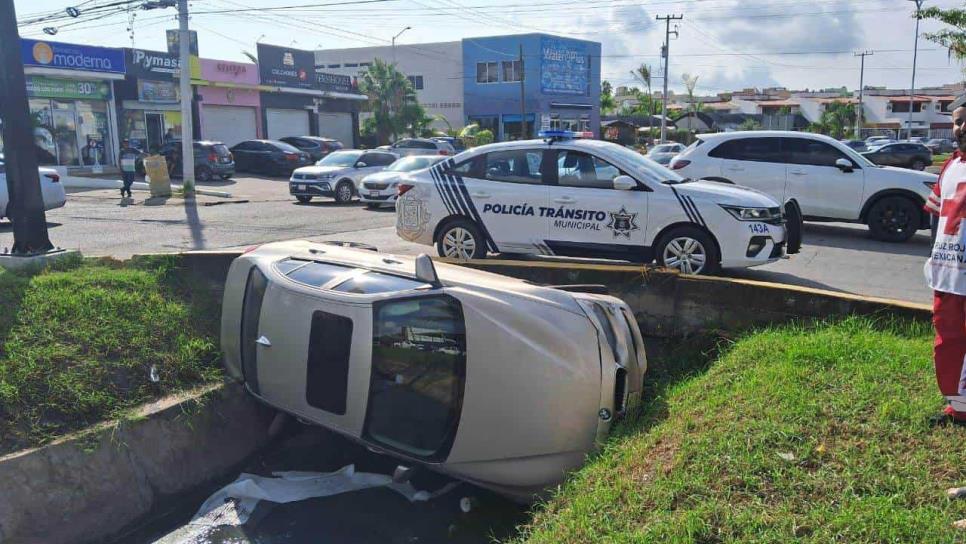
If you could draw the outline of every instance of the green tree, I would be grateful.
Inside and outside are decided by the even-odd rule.
[[[856,121],[856,112],[855,105],[842,102],[832,102],[827,104],[818,122],[810,125],[809,130],[827,135],[837,139],[843,138],[852,132],[854,126]]]
[[[638,67],[631,71],[631,75],[645,86],[647,99],[646,103],[647,109],[645,115],[647,115],[649,126],[650,126],[654,112],[653,96],[651,87],[652,81],[652,69],[650,65],[642,64]],[[645,102],[641,98],[641,93],[637,93],[641,107],[645,106]]]
[[[920,12],[923,19],[929,19],[941,22],[952,27],[933,32],[923,34],[926,39],[946,47],[952,57],[962,60],[966,57],[966,9],[960,8],[941,9],[937,7],[930,7]]]
[[[476,133],[476,145],[483,145],[491,143],[494,141],[494,136],[492,132],[488,129],[484,129]]]
[[[616,102],[613,95],[613,89],[611,83],[605,80],[601,84],[600,107],[600,111],[601,115],[606,115],[612,112],[616,109]]]
[[[738,131],[747,131],[758,130],[762,128],[759,122],[752,118],[748,118],[738,126]]]
[[[392,64],[376,58],[368,69],[360,73],[359,90],[368,97],[368,106],[373,115],[375,133],[379,144],[389,143],[390,139],[395,140],[400,133],[407,131],[411,133],[416,131],[422,119],[426,117],[425,112],[418,103],[412,83]]]

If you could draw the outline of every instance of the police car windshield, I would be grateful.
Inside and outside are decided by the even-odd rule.
[[[353,166],[358,159],[362,155],[362,151],[339,151],[330,154],[316,163],[319,166],[335,166],[344,167]]]
[[[659,164],[632,150],[618,145],[608,146],[608,153],[617,155],[639,180],[648,183],[677,184],[692,181],[688,178],[684,178],[673,171]]]

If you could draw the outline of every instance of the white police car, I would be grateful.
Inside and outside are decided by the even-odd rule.
[[[590,134],[556,131],[540,133],[543,139],[492,144],[474,148],[423,171],[408,175],[399,183],[397,205],[397,233],[403,239],[428,245],[435,244],[440,255],[465,259],[484,257],[487,252],[500,252],[608,258],[653,262],[693,274],[713,273],[720,267],[747,267],[769,263],[783,256],[786,233],[779,204],[763,193],[740,187],[687,179],[627,148],[603,141],[582,139]]]

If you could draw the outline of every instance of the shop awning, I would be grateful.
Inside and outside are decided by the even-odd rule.
[[[41,75],[54,76],[67,79],[85,79],[108,80],[123,80],[126,76],[123,74],[102,72],[79,70],[73,70],[53,68],[31,67],[24,67],[24,73],[27,75]]]
[[[327,98],[338,98],[354,100],[368,100],[368,96],[354,93],[347,93],[332,91],[325,91],[309,89],[305,89],[278,87],[269,87],[263,90],[270,92],[274,92],[305,95]]]

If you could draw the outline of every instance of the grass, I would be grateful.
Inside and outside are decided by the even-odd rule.
[[[130,408],[173,392],[218,379],[221,375],[217,345],[218,309],[216,300],[183,284],[175,272],[175,258],[153,258],[125,264],[109,261],[77,261],[28,277],[0,270],[0,454],[44,443],[60,435],[109,419],[121,416]],[[158,382],[150,380],[152,365],[157,369]]]
[[[834,323],[776,327],[747,335],[725,349],[712,366],[706,367],[700,352],[684,353],[679,360],[686,370],[648,373],[654,383],[641,414],[618,427],[606,447],[544,504],[537,507],[530,525],[523,528],[517,541],[537,543],[648,542],[951,542],[964,540],[950,525],[966,516],[966,503],[946,500],[946,487],[966,485],[963,450],[966,428],[929,428],[925,419],[942,408],[931,364],[931,333],[928,324],[881,322],[856,318]]]
[[[933,154],[933,161],[932,166],[942,166],[945,162],[947,160],[951,157],[952,153],[945,153],[941,154]]]

